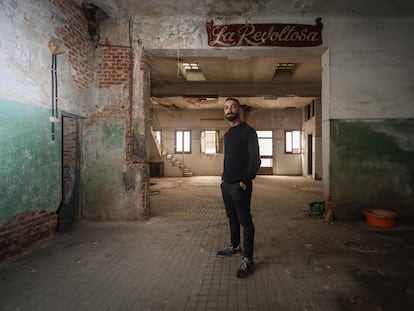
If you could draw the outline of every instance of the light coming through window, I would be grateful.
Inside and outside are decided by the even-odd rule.
[[[285,134],[285,152],[288,153],[292,153],[296,154],[300,153],[301,145],[301,131],[286,131]]]
[[[201,142],[201,152],[207,154],[213,154],[217,153],[218,131],[213,131],[209,130],[211,131],[202,131],[200,140]]]
[[[191,153],[191,131],[189,130],[178,130],[176,131],[175,140],[175,153]]]

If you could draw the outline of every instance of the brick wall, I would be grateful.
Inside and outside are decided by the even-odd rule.
[[[73,0],[48,0],[57,10],[51,10],[50,15],[52,22],[65,20],[65,25],[54,28],[58,39],[62,41],[64,49],[70,63],[73,81],[81,89],[87,89],[94,85],[94,49],[88,31],[86,18],[83,9]],[[30,244],[50,236],[55,232],[57,224],[57,216],[55,211],[40,210],[44,207],[39,206],[37,210],[18,214],[6,223],[0,226],[0,260],[8,256],[16,254],[20,252],[22,248],[30,246]],[[73,140],[73,136],[71,135],[64,143],[68,146],[67,150],[72,153],[75,146]],[[70,183],[68,176],[69,171],[67,170],[64,177],[67,180],[64,186],[66,191]]]
[[[98,87],[108,87],[113,85],[117,85],[125,83],[129,86],[130,76],[130,49],[127,47],[105,46],[101,47],[102,51],[102,56],[96,72],[96,82]]]
[[[93,64],[94,48],[88,32],[87,22],[85,14],[82,8],[76,4],[74,0],[50,0],[51,3],[56,6],[60,13],[66,17],[68,24],[63,27],[56,28],[56,34],[65,46],[65,52],[67,53],[69,61],[73,70],[72,77],[75,84],[82,89],[87,89],[92,86],[94,79],[94,68]]]
[[[131,101],[132,83],[131,71],[132,61],[131,49],[129,47],[112,45],[113,44],[106,38],[101,40],[102,45],[98,47],[96,54],[97,61],[96,84],[98,88],[107,88],[118,85],[122,86],[123,99],[118,105],[108,106],[91,116],[91,121],[86,123],[86,127],[91,123],[95,123],[106,118],[111,118],[124,119],[127,125],[126,138],[126,157],[129,162],[131,159],[131,147],[132,143],[131,124],[131,111],[132,105]]]
[[[19,253],[23,251],[23,249],[35,242],[52,236],[56,232],[57,220],[57,216],[55,212],[45,211],[31,211],[19,214],[14,217],[0,227],[0,261],[5,258]]]
[[[102,109],[98,112],[90,116],[91,117],[87,119],[83,122],[86,127],[95,125],[100,124],[102,120],[109,119],[122,119],[126,121],[130,120],[129,119],[130,114],[128,109],[126,108],[121,108],[115,107],[109,106],[111,107],[106,107]]]
[[[65,117],[63,117],[63,173],[63,202],[67,194],[69,194],[73,187],[75,181],[74,180],[73,172],[74,172],[76,168],[77,134],[77,119]]]

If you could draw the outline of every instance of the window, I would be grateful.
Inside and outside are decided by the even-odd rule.
[[[177,130],[175,133],[175,153],[191,153],[191,131],[189,130]]]
[[[285,134],[285,152],[288,153],[298,154],[301,150],[301,131],[286,131]]]
[[[161,131],[157,130],[152,132],[154,133],[153,134],[159,146],[160,144],[161,146]]]
[[[262,168],[266,167],[266,168],[270,167],[270,169],[273,165],[273,135],[272,131],[257,131],[259,147],[261,160],[261,166]]]
[[[200,139],[201,145],[201,152],[207,154],[213,154],[217,153],[218,147],[218,131],[210,130],[208,131],[203,131],[202,130]]]
[[[309,120],[310,119],[314,116],[315,112],[315,105],[313,100],[312,102],[305,107],[305,121]]]

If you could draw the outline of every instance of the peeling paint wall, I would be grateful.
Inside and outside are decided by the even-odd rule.
[[[1,195],[0,206],[0,226],[17,214],[33,210],[40,210],[55,211],[59,206],[61,199],[61,140],[51,141],[51,126],[49,120],[50,113],[48,109],[36,106],[10,101],[0,100],[0,191]],[[59,138],[61,129],[57,126],[55,135]]]
[[[363,217],[360,209],[381,207],[393,209],[401,213],[403,221],[413,222],[414,209],[412,204],[414,183],[412,176],[412,147],[410,147],[413,135],[414,102],[414,85],[409,68],[414,66],[412,55],[414,51],[414,45],[412,40],[414,21],[412,17],[401,17],[384,16],[380,17],[352,18],[341,17],[327,20],[325,36],[329,45],[329,67],[324,88],[323,105],[325,130],[323,134],[323,152],[330,154],[329,159],[324,162],[324,170],[327,174],[326,182],[330,185],[325,195],[331,194],[338,207],[337,214],[340,219],[359,219]],[[406,141],[406,147],[401,146],[400,141]]]
[[[48,41],[54,39],[62,53],[57,55],[58,118],[61,122],[63,111],[76,115],[86,115],[91,111],[89,92],[89,88],[93,79],[93,49],[88,44],[88,36],[83,33],[86,28],[86,22],[81,9],[74,1],[59,0],[41,1],[28,0],[18,1],[0,1],[0,65],[1,69],[0,74],[0,192],[2,196],[0,200],[0,243],[3,255],[13,254],[36,241],[55,232],[57,225],[57,211],[62,201],[62,122],[54,123],[55,140],[52,139],[52,126],[50,121],[52,96],[52,85],[51,72],[52,56]]]
[[[125,101],[120,101],[120,105],[105,106],[85,122],[85,127],[83,141],[82,183],[83,187],[83,216],[88,219],[95,220],[133,220],[142,219],[148,216],[150,212],[149,196],[145,193],[149,192],[149,166],[145,163],[138,163],[131,161],[130,113]]]
[[[126,126],[125,121],[107,118],[107,119],[95,125],[87,126],[84,135],[84,152],[83,179],[84,193],[83,197],[85,209],[84,210],[84,217],[91,219],[112,219],[118,216],[124,219],[129,217],[127,215],[128,211],[124,207],[126,200],[124,184],[122,177],[123,165],[125,161],[125,148]]]
[[[355,218],[362,217],[361,208],[387,208],[397,211],[402,217],[403,222],[411,219],[414,215],[413,205],[414,199],[414,119],[375,119],[373,120],[332,120],[331,125],[331,177],[333,181],[332,194],[338,205],[337,213],[341,216]]]
[[[56,39],[63,53],[57,56],[57,61],[59,96],[59,109],[81,115],[86,115],[91,111],[90,92],[89,88],[93,75],[92,68],[93,62],[93,47],[88,44],[88,36],[86,30],[86,22],[81,9],[73,0],[67,1],[60,0],[42,1],[29,0],[19,1],[1,1],[0,6],[1,35],[0,42],[1,51],[0,56],[1,71],[0,98],[8,99],[39,106],[49,108],[51,100],[51,53],[48,46],[48,42],[52,37]]]
[[[21,212],[39,209],[54,211],[59,207],[62,197],[61,140],[62,132],[61,123],[55,123],[55,141],[51,137],[51,123],[49,119],[51,106],[51,52],[47,44],[51,38],[56,39],[63,53],[57,56],[58,103],[59,109],[82,115],[88,113],[88,91],[80,87],[75,76],[79,65],[70,57],[71,53],[82,47],[70,45],[73,32],[73,23],[77,18],[82,20],[82,12],[74,1],[1,1],[0,6],[1,35],[0,42],[0,67],[0,81],[1,137],[2,143],[0,168],[1,172],[1,192],[7,195],[1,200],[0,223]],[[83,52],[85,64],[90,56],[90,49],[85,49]],[[81,34],[81,27],[77,27],[76,34]],[[83,68],[84,75],[92,74]],[[82,78],[82,74],[77,74],[77,78]]]
[[[414,117],[414,108],[413,80],[409,68],[414,68],[414,60],[411,56],[414,51],[414,44],[412,40],[414,25],[414,19],[410,17],[400,17],[372,17],[358,18],[344,17],[326,20],[326,44],[329,44],[330,54],[330,73],[331,77],[330,92],[331,101],[329,109],[331,119],[390,118],[405,118]]]
[[[85,123],[84,143],[83,177],[84,194],[83,198],[84,216],[89,219],[104,220],[133,220],[142,219],[148,216],[150,212],[149,187],[149,166],[147,162],[149,151],[149,118],[145,112],[148,108],[143,107],[149,104],[149,95],[145,95],[146,84],[144,80],[149,71],[143,68],[142,60],[145,59],[140,47],[130,43],[135,32],[128,29],[129,21],[122,25],[120,21],[112,21],[107,23],[115,22],[114,28],[103,28],[101,35],[101,43],[96,47],[95,56],[97,86],[93,91],[94,111]],[[148,102],[145,101],[148,96]]]

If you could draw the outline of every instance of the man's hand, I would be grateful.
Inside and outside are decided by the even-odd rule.
[[[244,190],[246,190],[247,187],[241,180],[240,183],[239,182],[241,188]]]

